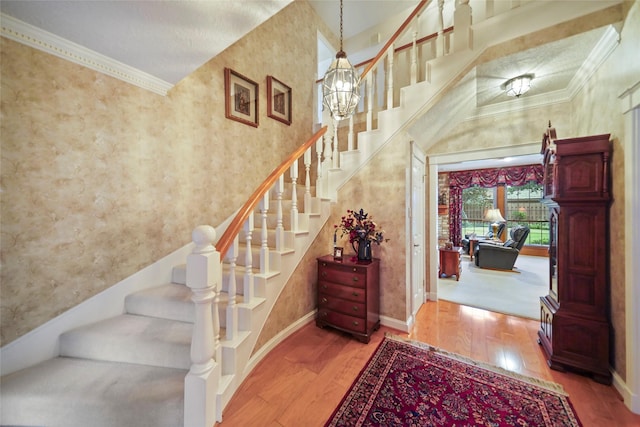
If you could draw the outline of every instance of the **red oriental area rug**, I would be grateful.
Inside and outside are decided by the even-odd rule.
[[[578,426],[582,425],[560,385],[524,376],[491,366],[421,343],[408,341],[387,335],[353,384],[325,426],[537,426]]]

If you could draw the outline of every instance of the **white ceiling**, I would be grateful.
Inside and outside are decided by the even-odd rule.
[[[175,84],[288,5],[293,0],[275,0],[155,1],[141,0],[135,1],[93,0],[79,1],[38,0],[20,1],[1,0],[0,11],[5,14],[141,71],[171,84]]]

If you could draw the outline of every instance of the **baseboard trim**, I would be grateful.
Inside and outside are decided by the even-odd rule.
[[[243,378],[238,382],[241,384],[262,359],[279,344],[291,335],[314,320],[317,310],[314,310],[310,312],[291,324],[271,339],[257,351],[256,351],[247,364],[243,373]]]
[[[385,316],[380,316],[381,325],[388,327],[407,333],[411,330],[410,323],[412,323],[412,320],[406,321],[404,322],[397,319],[392,318]]]
[[[612,369],[613,386],[620,394],[624,402],[626,407],[632,412],[636,414],[640,414],[640,395],[636,394],[630,389],[626,383],[620,376],[617,372]]]

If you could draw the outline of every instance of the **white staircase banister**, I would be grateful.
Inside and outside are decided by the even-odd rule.
[[[256,207],[263,197],[274,184],[278,178],[286,172],[294,161],[302,156],[307,149],[315,142],[327,131],[327,127],[325,126],[318,131],[308,140],[300,146],[286,159],[276,168],[275,168],[267,178],[254,192],[238,212],[218,241],[216,247],[222,257],[226,254],[234,239],[240,232],[247,218]]]

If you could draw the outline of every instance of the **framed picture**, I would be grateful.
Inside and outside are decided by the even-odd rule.
[[[288,125],[290,125],[292,121],[292,115],[291,111],[292,103],[292,89],[272,76],[267,76],[267,93],[268,97],[267,106],[267,115],[272,118]]]
[[[234,71],[225,67],[225,117],[254,127],[258,127],[259,120],[258,115],[258,89],[259,87],[257,83]]]
[[[334,247],[334,255],[333,253],[334,260],[342,260],[343,256],[343,248],[341,247]]]

